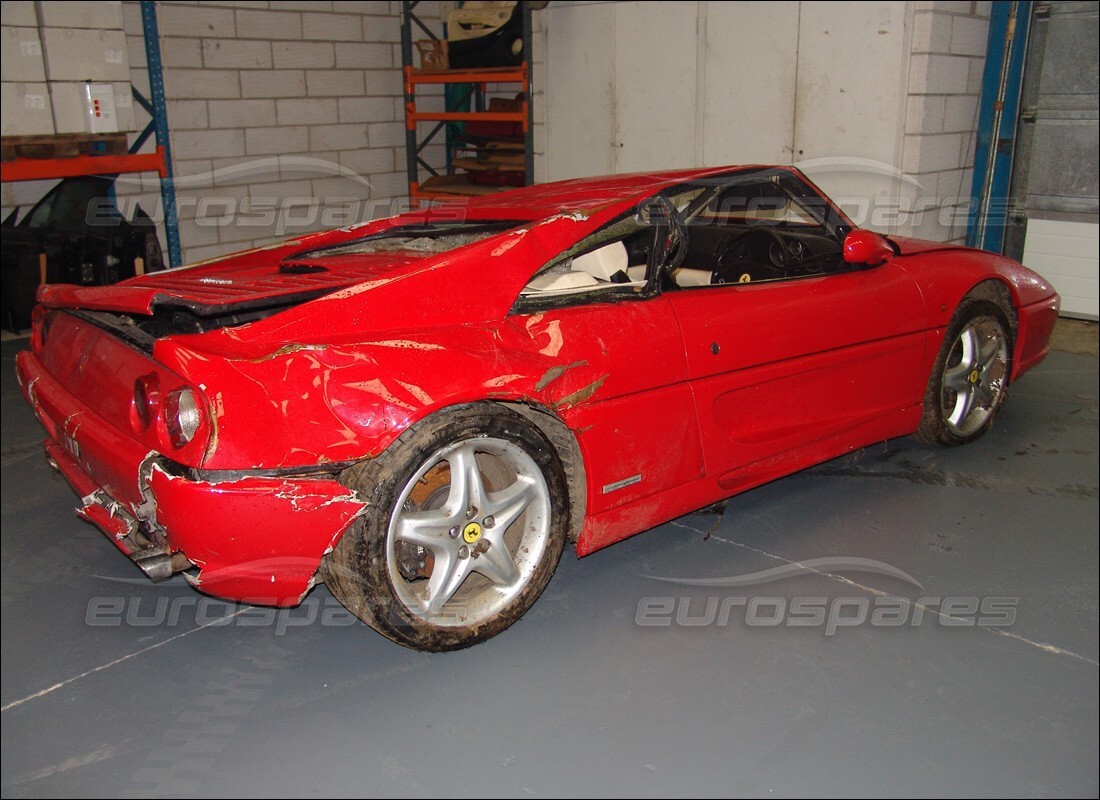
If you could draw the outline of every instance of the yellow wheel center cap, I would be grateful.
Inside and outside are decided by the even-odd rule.
[[[978,369],[974,369],[969,375],[969,382],[975,385],[979,383],[980,379],[980,372]]]
[[[468,544],[473,544],[480,539],[482,532],[481,526],[475,522],[469,522],[463,529],[462,536],[464,541]]]

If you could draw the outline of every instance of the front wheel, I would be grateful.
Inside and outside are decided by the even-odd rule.
[[[569,523],[567,489],[558,456],[544,436],[522,417],[506,409],[490,406],[468,406],[432,417],[411,428],[379,456],[349,469],[341,478],[367,500],[367,508],[325,561],[325,579],[334,595],[363,621],[394,641],[419,650],[442,651],[472,646],[502,631],[526,613],[548,583],[563,550]]]
[[[969,301],[960,307],[949,327],[929,380],[924,403],[924,412],[917,438],[931,444],[952,445],[965,444],[978,438],[989,429],[1006,396],[1010,371],[1010,340],[1004,316],[998,307],[986,301]]]

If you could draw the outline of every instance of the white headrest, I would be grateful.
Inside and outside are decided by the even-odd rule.
[[[628,254],[625,245],[620,241],[615,241],[588,253],[573,258],[572,265],[572,270],[585,272],[600,280],[610,281],[615,274],[621,271],[625,271],[629,262]]]

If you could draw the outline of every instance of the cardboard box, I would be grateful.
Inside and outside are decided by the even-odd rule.
[[[123,132],[138,131],[137,118],[130,82],[113,83],[115,102],[115,107],[118,123],[118,130]],[[147,114],[145,118],[147,124],[149,118]]]
[[[103,82],[130,81],[126,36],[121,30],[91,30],[52,28],[42,28],[41,32],[47,80],[52,81],[84,82],[88,81]]]
[[[123,30],[123,17],[121,0],[97,0],[93,2],[59,2],[55,0],[47,0],[43,2],[36,2],[41,27]]]
[[[38,83],[46,81],[43,53],[37,28],[4,26],[0,30],[0,56],[3,80],[9,82]]]
[[[54,134],[52,108],[46,83],[26,83],[5,81],[0,86],[0,134],[5,136]]]
[[[96,131],[92,128],[88,111],[87,82],[50,82],[49,89],[56,133],[61,134],[81,133],[131,131],[135,129],[135,116],[130,84],[119,82],[109,84],[113,102],[110,118],[104,118],[100,127]]]
[[[33,0],[4,0],[0,5],[0,25],[7,26],[14,26],[37,27],[38,23]]]

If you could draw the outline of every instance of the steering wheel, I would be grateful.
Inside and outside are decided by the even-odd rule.
[[[788,278],[791,265],[791,261],[784,238],[772,228],[760,227],[745,232],[736,237],[717,260],[712,283],[719,284],[749,282],[754,278],[753,273],[759,273],[763,269],[767,278]]]

